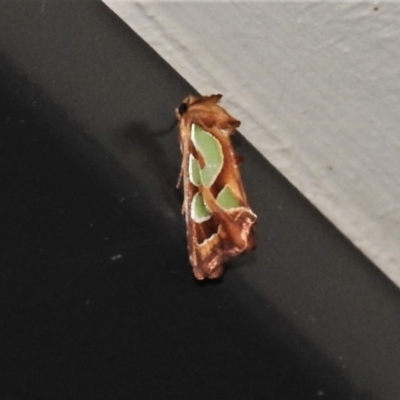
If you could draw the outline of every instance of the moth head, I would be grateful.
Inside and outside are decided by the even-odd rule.
[[[187,97],[186,97],[179,106],[175,109],[175,113],[177,117],[177,118],[179,121],[188,110],[190,106],[196,99],[196,97],[191,95]]]
[[[217,104],[222,97],[222,95],[220,94],[212,94],[214,95],[206,96],[196,96],[190,95],[184,99],[180,105],[175,109],[175,113],[178,120],[180,120],[187,112],[192,105],[208,104],[212,105]]]

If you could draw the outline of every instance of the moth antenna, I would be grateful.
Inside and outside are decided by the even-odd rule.
[[[176,119],[174,119],[173,123],[166,129],[159,131],[154,133],[155,136],[162,135],[166,134],[173,130],[175,128],[179,121]]]

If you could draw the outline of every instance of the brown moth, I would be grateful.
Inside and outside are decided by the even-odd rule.
[[[228,114],[218,103],[222,96],[221,94],[208,96],[188,96],[176,110],[176,114],[180,127],[180,145],[183,158],[177,187],[179,187],[183,176],[184,198],[182,211],[186,216],[189,257],[195,277],[199,280],[217,278],[222,275],[225,262],[242,253],[252,250],[256,245],[253,230],[257,217],[250,209],[243,186],[238,166],[238,158],[235,154],[229,137],[241,123]]]

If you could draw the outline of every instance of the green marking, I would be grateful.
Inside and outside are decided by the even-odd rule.
[[[223,189],[221,190],[216,199],[217,202],[222,208],[227,209],[235,208],[240,207],[239,201],[238,200],[235,196],[231,189],[230,189],[228,185],[225,185]]]
[[[193,185],[198,186],[201,184],[200,171],[200,167],[198,162],[190,153],[189,160],[189,177],[190,181]]]
[[[197,193],[193,196],[191,206],[191,217],[195,223],[201,223],[211,218],[211,214],[209,210],[204,202],[204,200],[201,194]]]
[[[205,165],[204,168],[200,169],[200,179],[202,184],[206,187],[210,187],[214,183],[222,169],[223,165],[223,155],[221,145],[217,139],[209,133],[205,131],[195,124],[192,124],[191,133],[191,139],[195,147],[203,156]]]

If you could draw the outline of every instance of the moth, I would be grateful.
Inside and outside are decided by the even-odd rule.
[[[208,96],[188,96],[175,111],[179,123],[180,133],[180,146],[182,154],[182,162],[177,187],[183,182],[184,196],[182,211],[186,219],[189,256],[195,278],[199,280],[218,278],[223,274],[225,261],[251,250],[255,247],[255,239],[253,229],[257,217],[249,206],[238,166],[240,159],[235,155],[230,137],[241,124],[218,104],[223,95],[217,94]]]

